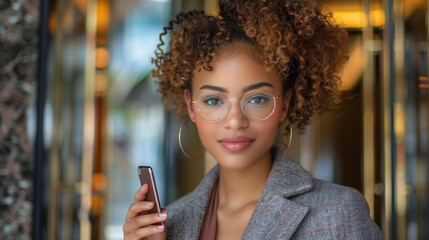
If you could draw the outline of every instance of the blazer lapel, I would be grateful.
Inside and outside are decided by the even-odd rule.
[[[308,212],[310,208],[299,204],[290,199],[293,196],[311,190],[313,181],[312,175],[287,156],[283,150],[275,148],[275,155],[272,169],[265,187],[242,237],[242,239],[290,239]]]

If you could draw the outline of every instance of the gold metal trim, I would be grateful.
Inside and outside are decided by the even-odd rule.
[[[375,81],[373,47],[369,46],[373,43],[373,24],[370,16],[371,10],[372,0],[363,0],[363,9],[366,19],[367,24],[363,29],[362,35],[363,49],[363,59],[364,64],[363,79],[363,173],[364,177],[363,182],[363,187],[364,195],[369,205],[371,218],[374,218],[374,208],[375,168],[374,156],[375,152],[374,147],[375,126],[374,117],[374,87]]]
[[[404,72],[405,50],[404,51],[405,42],[404,13],[403,0],[394,0],[393,12],[394,16],[394,54],[395,80],[395,90],[394,102],[390,104],[394,104],[394,135],[395,141],[394,150],[396,153],[396,201],[396,205],[395,207],[397,223],[396,228],[397,239],[406,239],[406,188],[406,176],[405,141],[405,126],[407,121],[405,111],[407,88]]]
[[[212,15],[214,16],[218,15],[219,11],[218,2],[214,0],[204,0],[204,10],[208,15]]]
[[[62,70],[62,61],[64,54],[64,32],[62,26],[63,19],[66,8],[65,8],[65,0],[57,0],[57,10],[56,19],[57,23],[55,31],[54,46],[53,77],[50,83],[53,86],[50,88],[52,96],[52,117],[53,122],[51,143],[49,157],[49,190],[48,195],[49,207],[47,211],[47,240],[54,240],[58,239],[59,219],[59,191],[61,151],[62,127],[62,118],[63,90],[64,88],[62,78],[63,71]]]
[[[81,208],[79,212],[80,230],[80,239],[82,240],[91,239],[91,223],[89,218],[91,209],[91,189],[93,169],[94,160],[95,134],[95,82],[96,78],[95,57],[96,41],[97,19],[97,0],[88,0],[87,5],[86,25],[85,60],[84,85],[84,105],[83,146],[81,170],[82,178]]]
[[[383,0],[383,7],[385,14],[385,25],[383,33],[383,50],[384,48],[383,57],[383,96],[382,100],[383,104],[383,119],[384,145],[383,149],[384,161],[384,182],[385,186],[384,195],[384,212],[382,220],[382,227],[383,235],[384,239],[390,239],[390,225],[392,213],[391,209],[392,207],[392,184],[391,180],[392,176],[391,153],[391,139],[390,128],[391,124],[390,119],[390,91],[389,93],[390,85],[390,70],[389,59],[394,56],[391,56],[389,51],[390,47],[389,37],[391,24],[389,20],[393,13],[389,11],[389,4],[391,0]]]

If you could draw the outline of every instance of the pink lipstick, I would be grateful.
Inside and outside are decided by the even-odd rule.
[[[245,149],[251,145],[255,139],[246,137],[244,136],[233,136],[235,137],[230,137],[224,138],[220,140],[219,141],[223,147],[229,151],[233,152],[237,152],[241,151]]]

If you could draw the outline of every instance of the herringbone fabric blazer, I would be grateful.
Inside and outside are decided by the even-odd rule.
[[[308,172],[295,162],[280,148],[273,148],[274,162],[265,187],[241,239],[261,240],[266,239],[349,239],[382,239],[381,231],[370,217],[368,205],[362,194],[355,189],[326,182],[314,178]],[[169,217],[167,221],[167,239],[182,240],[198,240],[203,221],[213,187],[219,176],[219,166],[217,165],[208,172],[194,191],[167,206]]]

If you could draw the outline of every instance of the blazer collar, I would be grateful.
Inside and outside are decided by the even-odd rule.
[[[313,179],[310,173],[309,173],[287,155],[285,151],[279,148],[275,147],[272,149],[274,158],[273,165],[271,170],[265,187],[257,204],[243,235],[242,239],[289,239],[293,234],[307,213],[309,208],[293,201],[288,198],[312,189]],[[208,172],[200,183],[195,189],[193,193],[194,196],[183,209],[194,216],[193,221],[184,225],[187,239],[198,239],[205,213],[210,197],[212,189],[219,176],[219,166],[218,164]]]
[[[262,194],[263,196],[265,192],[274,192],[278,195],[286,198],[308,191],[312,189],[313,181],[313,176],[293,160],[287,154],[283,149],[276,147],[275,146],[272,150],[274,158],[274,162],[265,187],[264,191]]]
[[[313,186],[313,178],[310,173],[304,169],[287,155],[285,151],[279,148],[273,148],[274,162],[265,187],[242,237],[242,239],[290,239],[302,221],[309,211],[309,207],[296,203],[291,197],[311,190]]]

